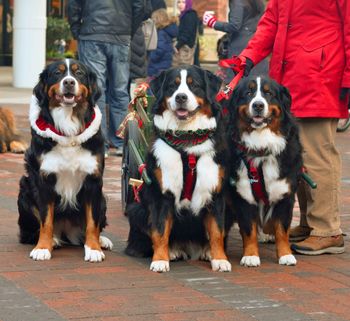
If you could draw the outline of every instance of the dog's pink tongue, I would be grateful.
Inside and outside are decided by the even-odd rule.
[[[188,111],[184,109],[178,109],[176,112],[178,116],[182,117],[187,115],[188,113]]]

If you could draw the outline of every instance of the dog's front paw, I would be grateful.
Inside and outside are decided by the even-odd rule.
[[[260,266],[261,263],[260,260],[259,256],[243,256],[240,262],[240,265],[248,267],[255,267]]]
[[[104,236],[100,236],[99,239],[99,241],[101,248],[108,250],[112,250],[113,246],[113,244],[108,238]]]
[[[89,247],[90,246],[84,245],[85,252],[85,256],[84,260],[86,261],[93,262],[102,262],[105,258],[105,254],[100,250],[94,250]]]
[[[150,270],[156,272],[166,272],[170,271],[170,268],[169,261],[161,260],[157,261],[153,261],[150,266]]]
[[[231,264],[229,261],[222,259],[213,259],[212,261],[211,259],[211,263],[212,269],[213,271],[226,272],[230,272],[231,270]]]
[[[31,251],[30,256],[33,260],[50,260],[51,258],[51,254],[50,250],[46,249],[35,248]]]
[[[282,265],[288,265],[288,266],[292,265],[296,265],[297,261],[295,257],[293,256],[295,255],[289,254],[287,255],[281,256],[279,259],[279,264]]]

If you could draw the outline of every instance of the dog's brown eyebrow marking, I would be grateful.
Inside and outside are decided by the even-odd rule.
[[[252,81],[250,83],[249,81],[248,87],[249,89],[253,89],[256,88],[256,83]]]
[[[59,71],[64,72],[66,68],[67,67],[63,64],[62,64],[58,65],[58,67]]]
[[[193,82],[193,79],[190,75],[187,79],[187,83],[190,84]]]
[[[74,72],[79,69],[79,68],[78,64],[72,64],[71,68],[73,72]]]
[[[175,79],[175,82],[178,86],[181,82],[181,80],[179,76],[178,75]]]
[[[263,90],[266,92],[270,91],[270,86],[267,84],[266,83],[263,87]]]

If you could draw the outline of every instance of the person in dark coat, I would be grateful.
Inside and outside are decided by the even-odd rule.
[[[246,46],[251,37],[254,35],[258,22],[264,11],[264,5],[262,0],[229,0],[229,18],[227,22],[218,21],[214,14],[210,11],[206,11],[203,16],[203,24],[216,30],[228,33],[229,34],[228,55],[230,57],[238,55]],[[268,74],[268,64],[267,60],[264,60],[252,70],[252,74]],[[234,76],[232,71],[229,68],[226,72],[226,82],[230,81]]]
[[[159,9],[165,9],[167,8],[166,4],[164,0],[151,0],[152,10],[155,11]]]
[[[152,18],[155,22],[157,29],[158,39],[157,48],[150,52],[149,58],[148,71],[148,76],[153,77],[157,75],[162,71],[167,69],[171,67],[173,54],[173,39],[177,37],[178,29],[176,23],[171,21],[167,13],[166,9],[160,9],[152,12]]]
[[[173,59],[173,64],[174,66],[185,63],[186,64],[194,64],[195,47],[196,49],[198,31],[199,21],[196,11],[192,7],[192,0],[177,0],[177,7],[180,12],[179,21],[179,26],[177,40],[175,47],[175,53]]]
[[[102,94],[97,103],[102,113],[102,131],[106,139],[105,146],[105,156],[108,156],[108,149],[110,145],[117,149],[117,154],[121,155],[123,144],[123,140],[115,136],[115,132],[125,117],[129,100],[128,86],[129,74],[129,54],[131,38],[135,33],[142,21],[144,10],[144,0],[107,0],[103,1],[89,0],[82,1],[78,0],[70,0],[68,3],[68,19],[73,37],[78,40],[78,50],[79,60],[81,61],[96,73],[99,86]],[[109,115],[107,116],[106,104],[107,100],[109,105]],[[107,119],[109,119],[109,125],[107,128]]]

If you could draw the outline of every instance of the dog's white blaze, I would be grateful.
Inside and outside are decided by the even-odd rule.
[[[266,100],[262,95],[261,88],[261,77],[257,77],[256,81],[257,83],[257,89],[256,94],[249,104],[249,112],[252,116],[253,112],[253,108],[252,107],[255,102],[262,102],[264,105],[264,110],[262,116],[265,117],[267,116],[268,112],[268,104]]]
[[[155,115],[153,119],[154,125],[161,130],[165,131],[170,130],[180,130],[185,131],[197,129],[215,129],[217,126],[216,119],[213,117],[209,118],[205,115],[201,114],[196,114],[194,117],[187,121],[181,121],[175,116],[173,112],[169,110],[165,110],[162,115]]]
[[[55,190],[61,197],[61,205],[64,209],[68,204],[73,207],[77,206],[76,201],[76,197],[81,188],[86,175],[94,173],[97,169],[98,164],[96,156],[93,156],[90,151],[84,149],[79,146],[65,147],[58,145],[56,145],[52,150],[47,153],[42,155],[42,161],[40,169],[46,175],[53,173],[57,175],[57,181],[55,185]]]
[[[52,109],[50,113],[53,118],[56,129],[57,129],[63,133],[67,136],[74,136],[78,135],[81,129],[81,124],[77,117],[73,116],[73,110],[72,108],[62,107],[57,107]]]
[[[59,89],[61,94],[63,93],[64,89],[64,82],[66,79],[73,80],[74,80],[74,94],[77,95],[79,91],[79,88],[77,80],[72,76],[71,77],[70,70],[70,61],[69,59],[65,59],[65,61],[67,68],[67,75],[60,81],[60,85]]]
[[[154,155],[157,160],[157,165],[161,168],[162,176],[162,192],[170,191],[174,194],[175,200],[175,205],[179,206],[183,183],[183,170],[181,157],[180,153],[171,147],[162,140],[161,139],[157,139],[154,144],[153,149]]]
[[[186,109],[189,111],[193,111],[194,110],[198,107],[198,103],[196,98],[188,86],[186,81],[187,77],[187,70],[182,69],[180,72],[180,76],[181,78],[179,87],[177,89],[168,100],[168,103],[170,107],[173,111],[177,108],[177,104],[175,100],[176,95],[180,93],[182,94],[186,94],[188,98],[186,105]]]

